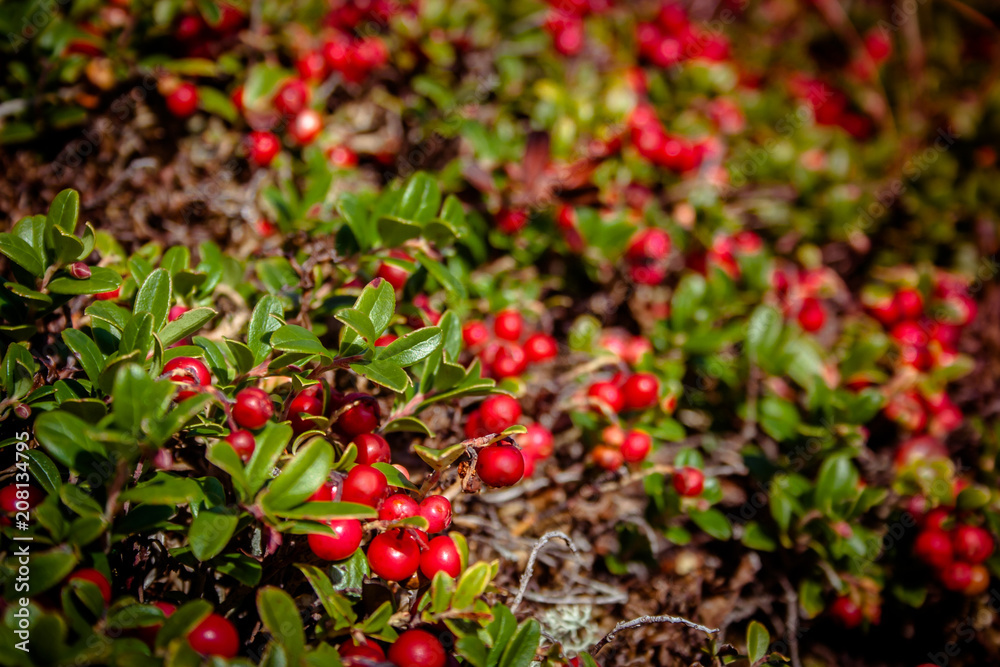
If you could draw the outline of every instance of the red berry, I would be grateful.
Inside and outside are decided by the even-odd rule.
[[[328,157],[330,161],[335,167],[342,168],[349,168],[358,165],[358,158],[356,153],[346,146],[335,146],[329,150]]]
[[[187,638],[190,645],[195,651],[204,655],[217,656],[225,658],[234,658],[239,651],[240,640],[236,630],[232,623],[217,613],[212,613],[206,618],[189,633]]]
[[[625,409],[632,410],[640,410],[654,406],[657,402],[659,391],[659,382],[654,375],[646,373],[636,373],[627,379],[622,387],[622,395]]]
[[[852,629],[858,627],[862,621],[862,612],[859,606],[855,603],[847,596],[843,596],[838,598],[830,605],[829,612],[835,621],[840,625],[846,629]]]
[[[352,468],[343,483],[342,500],[346,502],[354,502],[376,508],[386,494],[388,486],[385,474],[370,465],[360,464]]]
[[[497,314],[494,323],[494,333],[500,339],[517,342],[520,338],[523,330],[523,318],[519,312],[512,310],[504,310]]]
[[[383,279],[391,284],[396,291],[401,291],[405,285],[410,275],[409,271],[399,265],[382,262],[379,266],[375,276]],[[409,256],[404,253],[399,253],[405,255],[399,259],[413,260]]]
[[[326,75],[326,63],[322,53],[318,51],[309,51],[299,58],[296,64],[297,69],[302,79],[317,82],[322,80]]]
[[[948,450],[941,441],[931,436],[923,435],[908,439],[898,446],[895,457],[895,466],[903,467],[916,461],[925,460],[948,459]]]
[[[653,228],[638,231],[633,237],[626,252],[626,259],[631,262],[656,261],[665,259],[670,252],[671,242],[669,235],[665,231]]]
[[[553,451],[553,437],[551,432],[539,423],[534,423],[527,426],[527,432],[518,438],[522,448],[522,453],[529,453],[539,458],[545,458],[551,455]]]
[[[673,485],[678,494],[685,497],[693,497],[698,496],[702,493],[704,486],[704,473],[699,469],[691,467],[684,467],[676,471],[673,477]]]
[[[487,435],[491,432],[483,424],[482,415],[478,409],[472,412],[467,416],[464,428],[466,437],[469,439],[481,437]]]
[[[808,297],[803,300],[797,319],[802,329],[808,332],[814,332],[819,330],[824,326],[826,319],[826,312],[822,304],[818,299],[812,297]]]
[[[496,220],[497,228],[506,235],[514,235],[526,226],[529,220],[527,213],[521,210],[514,210],[502,209],[496,216]]]
[[[322,389],[319,384],[304,390],[295,396],[289,404],[288,415],[293,431],[297,434],[305,431],[313,427],[313,423],[302,415],[318,416],[322,414],[323,408],[322,401],[319,395]]]
[[[461,560],[459,552],[453,539],[446,535],[441,535],[430,540],[428,547],[421,555],[420,564],[420,570],[427,578],[432,579],[437,572],[441,571],[453,578],[458,578],[461,571]]]
[[[85,568],[76,571],[68,577],[68,581],[78,580],[91,582],[98,587],[105,604],[110,604],[112,592],[110,583],[106,577],[96,569],[90,568]]]
[[[428,520],[428,526],[427,533],[432,534],[441,532],[445,530],[450,526],[452,519],[452,506],[449,500],[445,497],[441,495],[432,495],[426,497],[419,505],[418,514]]]
[[[899,318],[899,310],[897,300],[893,297],[883,297],[868,306],[868,310],[882,325],[887,327],[891,326],[897,322]]]
[[[18,487],[18,484],[11,484],[0,489],[0,512],[11,514],[20,511],[28,511],[44,500],[45,496],[43,492],[36,487],[31,485]]]
[[[418,503],[408,495],[402,493],[398,493],[390,496],[383,502],[379,509],[378,520],[387,521],[396,521],[418,515],[420,509]]]
[[[309,88],[301,79],[291,79],[280,87],[274,99],[274,106],[277,111],[289,117],[295,116],[307,106],[311,97]]]
[[[493,395],[484,400],[480,407],[482,422],[488,433],[498,433],[516,424],[522,415],[522,409],[517,400],[507,395]]]
[[[114,290],[106,292],[98,293],[94,295],[97,300],[105,301],[117,299],[120,295],[121,289],[120,287]]]
[[[362,540],[363,532],[360,521],[356,519],[331,519],[323,522],[334,531],[334,535],[313,533],[308,535],[308,544],[313,553],[319,558],[330,561],[336,561],[348,558],[358,549]]]
[[[179,305],[171,307],[168,313],[168,321],[172,322],[176,320],[189,311],[190,309],[186,307]]]
[[[928,342],[928,336],[921,326],[915,322],[909,321],[905,321],[899,323],[892,328],[890,335],[902,345],[914,347],[925,347]]]
[[[398,339],[396,335],[391,333],[387,333],[379,337],[374,343],[376,347],[383,347],[387,346]]]
[[[251,131],[248,136],[248,156],[251,162],[259,166],[266,167],[273,161],[280,151],[281,145],[276,135],[268,131]]]
[[[420,549],[417,539],[411,532],[401,528],[378,534],[369,544],[367,556],[372,572],[378,576],[389,581],[407,581],[417,571],[420,561]]]
[[[527,358],[523,348],[518,344],[511,342],[499,344],[492,362],[492,373],[496,378],[500,379],[519,376],[525,369],[527,365]]]
[[[489,331],[485,324],[478,320],[468,322],[463,328],[463,339],[465,346],[471,349],[477,348],[485,343],[489,337]]]
[[[151,625],[143,626],[136,629],[136,633],[139,639],[152,646],[154,644],[156,636],[162,626],[162,622]],[[165,618],[169,618],[177,609],[176,605],[167,602],[159,601],[151,603],[162,611]]]
[[[951,539],[954,557],[959,560],[972,564],[978,564],[984,562],[994,551],[994,541],[990,533],[983,529],[975,526],[961,525],[953,530]]]
[[[165,363],[162,373],[176,383],[200,386],[207,386],[211,384],[211,376],[206,365],[198,359],[190,357],[177,357]],[[199,393],[188,389],[177,392],[176,401],[182,401]]]
[[[226,438],[226,442],[230,444],[235,451],[244,462],[248,461],[254,452],[256,443],[253,434],[245,430],[237,430],[230,433]]]
[[[620,447],[623,460],[630,463],[636,463],[645,459],[652,447],[652,440],[649,435],[641,431],[629,431]]]
[[[587,393],[588,397],[601,402],[613,413],[620,413],[624,408],[625,404],[625,400],[621,390],[616,384],[606,381],[601,381],[595,383],[590,386]]]
[[[939,571],[938,575],[941,582],[948,590],[959,592],[963,591],[971,585],[972,581],[972,566],[968,563],[960,561],[956,561],[945,564]]]
[[[383,41],[377,36],[361,39],[356,46],[353,55],[353,61],[356,67],[365,70],[373,70],[383,65],[388,61],[389,55],[388,49]]]
[[[362,393],[351,393],[338,400],[331,400],[331,406],[334,412],[340,410],[343,406],[356,403],[337,418],[335,425],[338,432],[346,438],[351,439],[362,433],[370,433],[380,426],[381,412],[379,404],[372,396]]]
[[[951,541],[948,534],[939,530],[923,530],[917,537],[914,544],[914,553],[918,558],[932,567],[943,568],[953,560],[953,550]]]
[[[289,129],[289,133],[292,138],[298,145],[303,146],[307,145],[313,142],[322,130],[323,124],[321,115],[316,111],[312,109],[305,109],[298,113]]]
[[[515,446],[502,442],[490,445],[479,450],[476,471],[483,482],[492,487],[507,487],[516,484],[524,476],[524,458],[521,452]]]
[[[369,641],[365,644],[355,644],[352,639],[343,644],[337,649],[342,661],[346,667],[367,667],[370,665],[385,661],[386,657],[384,651],[373,641]]]
[[[905,320],[917,320],[923,313],[924,301],[920,292],[912,288],[904,288],[897,291],[893,299],[897,310],[901,318]]]
[[[620,449],[615,447],[604,444],[599,444],[591,451],[590,456],[594,464],[603,469],[609,471],[616,471],[624,465],[624,458]]]
[[[198,37],[206,25],[204,21],[200,15],[194,14],[192,15],[185,15],[180,18],[175,29],[175,38],[179,41],[191,41]]]
[[[235,399],[235,403],[232,408],[232,414],[234,419],[241,427],[249,429],[258,429],[264,426],[273,415],[274,411],[269,395],[261,389],[256,387],[250,387],[237,392]]]
[[[539,332],[531,335],[525,340],[524,349],[526,358],[529,363],[537,363],[549,360],[555,358],[558,352],[558,347],[555,338],[548,334]]]
[[[189,82],[182,82],[166,97],[166,103],[169,110],[175,117],[181,118],[185,118],[194,114],[197,109],[199,100],[197,88]]]
[[[945,508],[939,507],[928,512],[924,518],[921,525],[924,530],[931,531],[942,531],[946,529],[945,526],[950,522],[951,516],[951,512]],[[926,503],[926,499],[923,501]]]
[[[308,499],[310,502],[328,502],[333,500],[339,491],[340,485],[337,483],[331,481],[327,481],[314,492]]]
[[[388,658],[396,667],[445,667],[447,658],[445,651],[440,641],[433,635],[425,631],[417,629],[412,629],[402,633],[389,649]]]
[[[388,443],[383,437],[376,434],[366,433],[356,435],[353,441],[357,447],[358,451],[356,462],[362,464],[387,463],[391,463],[391,451]]]

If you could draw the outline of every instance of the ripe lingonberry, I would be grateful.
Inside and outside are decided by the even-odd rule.
[[[300,113],[308,104],[311,96],[308,86],[301,79],[292,79],[287,82],[279,89],[274,98],[274,105],[275,109],[284,115],[291,117]]]
[[[366,644],[355,644],[353,640],[349,640],[338,648],[338,652],[345,667],[367,667],[372,664],[376,664],[385,661],[386,657],[384,652],[373,640],[369,640]]]
[[[510,396],[500,394],[491,396],[484,400],[480,407],[480,413],[482,417],[484,427],[490,432],[501,432],[507,428],[516,424],[522,414],[522,409],[517,400]]]
[[[507,342],[499,345],[491,365],[492,375],[499,379],[510,377],[517,377],[524,371],[527,365],[527,358],[523,348],[518,344],[511,342]]]
[[[632,430],[628,432],[621,446],[621,453],[625,462],[632,463],[636,463],[645,459],[652,447],[652,439],[646,432]]]
[[[367,556],[372,572],[376,575],[389,581],[407,581],[417,571],[420,561],[420,549],[417,539],[410,531],[401,528],[378,534],[369,544]]]
[[[946,564],[938,571],[938,576],[942,584],[949,590],[957,592],[964,591],[972,582],[972,566],[968,563],[960,561],[955,561]]]
[[[894,297],[895,304],[901,318],[905,320],[914,320],[920,317],[923,313],[923,297],[920,292],[912,288],[904,288],[897,291]]]
[[[163,374],[171,379],[174,383],[200,386],[207,386],[211,384],[211,376],[207,367],[201,360],[190,357],[177,357],[167,362],[163,368]],[[175,397],[177,401],[182,401],[199,393],[191,390],[180,390]]]
[[[551,455],[553,451],[553,437],[551,432],[539,423],[534,423],[527,426],[527,430],[525,434],[521,435],[518,440],[523,452],[529,452],[533,455],[539,458],[545,458]]]
[[[425,631],[417,629],[411,629],[401,634],[389,648],[388,659],[397,667],[445,667],[447,658],[444,648],[439,640],[433,635]]]
[[[182,82],[167,95],[166,102],[168,109],[175,117],[182,118],[186,118],[194,114],[197,109],[199,98],[197,88],[192,84],[188,82]]]
[[[528,214],[521,210],[514,210],[502,209],[496,216],[496,220],[497,228],[506,235],[514,235],[526,226],[528,222]]]
[[[986,591],[989,586],[990,580],[990,574],[988,569],[982,564],[973,564],[970,569],[970,583],[961,591],[967,596],[976,596]]]
[[[699,469],[687,466],[676,471],[673,477],[673,485],[678,494],[685,497],[692,497],[699,496],[702,492],[704,488],[704,473]]]
[[[826,312],[823,305],[818,299],[811,297],[807,297],[803,301],[797,317],[799,323],[803,330],[810,332],[815,332],[821,329],[824,325],[826,321]]]
[[[847,596],[841,596],[834,600],[829,608],[829,612],[834,620],[845,629],[852,629],[858,627],[863,620],[862,611],[858,605]]]
[[[895,325],[890,332],[890,336],[902,345],[921,348],[926,346],[928,342],[928,335],[918,323],[910,321],[904,321]]]
[[[353,167],[358,164],[358,155],[352,150],[345,146],[335,146],[328,151],[328,158],[333,166],[344,169]]]
[[[376,273],[376,277],[386,280],[397,292],[402,290],[408,280],[410,273],[407,269],[399,265],[385,262],[381,262]],[[406,253],[398,250],[394,250],[390,253],[390,257],[413,262],[413,258]]]
[[[612,413],[619,413],[624,409],[625,401],[623,394],[619,386],[612,382],[606,381],[601,381],[593,384],[588,388],[587,396],[598,401],[608,408]]]
[[[626,259],[631,262],[636,263],[647,261],[659,261],[664,259],[669,255],[671,247],[671,241],[667,232],[659,229],[652,228],[638,231],[632,238],[626,252]]]
[[[225,439],[239,456],[241,460],[245,462],[249,460],[255,449],[256,443],[253,434],[245,430],[237,430],[230,433]]]
[[[354,404],[336,418],[335,427],[340,434],[349,440],[362,433],[370,433],[378,428],[381,418],[381,412],[379,404],[372,396],[362,393],[352,393],[340,398],[331,398],[331,411],[336,414],[343,406]]]
[[[595,447],[590,454],[591,459],[596,466],[608,471],[616,471],[624,465],[624,458],[620,449],[612,446],[602,444]]]
[[[258,429],[264,426],[273,415],[274,411],[269,395],[261,389],[256,387],[249,387],[243,389],[236,394],[235,403],[232,408],[232,415],[237,424],[244,428],[251,429]]]
[[[483,482],[492,487],[507,487],[516,484],[524,476],[524,457],[517,447],[507,443],[510,439],[506,439],[497,443],[489,445],[479,450],[476,467],[476,472]]]
[[[313,50],[307,52],[297,60],[296,67],[300,75],[303,79],[315,82],[321,81],[326,75],[326,63],[321,52]]]
[[[490,335],[488,329],[484,323],[480,321],[472,321],[465,324],[462,331],[463,341],[466,347],[471,349],[475,349],[484,344],[488,340]]]
[[[301,146],[305,146],[313,142],[323,129],[323,123],[321,115],[315,110],[311,109],[304,109],[297,114],[293,122],[289,128],[289,134],[296,143]]]
[[[659,380],[650,373],[636,373],[627,379],[622,387],[622,395],[625,409],[632,410],[640,410],[654,406],[657,401],[659,390]]]
[[[946,525],[951,521],[951,512],[945,508],[940,507],[929,511],[923,519],[921,526],[924,530],[933,531],[939,531],[946,530]]]
[[[477,409],[467,415],[464,428],[466,437],[470,439],[480,437],[487,435],[491,432],[484,426],[481,412]]]
[[[918,558],[932,567],[942,568],[953,561],[953,548],[948,534],[939,530],[923,530],[917,537],[914,544],[914,553]]]
[[[432,534],[442,532],[450,526],[452,519],[452,506],[449,500],[445,496],[439,495],[432,495],[426,497],[419,505],[418,514],[423,517],[428,521],[427,533]]]
[[[76,571],[68,577],[68,581],[78,580],[91,582],[97,586],[106,605],[110,604],[112,591],[110,583],[106,577],[98,570],[91,568],[85,568]]]
[[[555,338],[545,333],[539,332],[531,335],[525,340],[524,349],[526,358],[529,363],[537,363],[549,360],[555,358],[558,352],[558,347]]]
[[[184,306],[178,305],[174,305],[168,312],[168,321],[171,322],[175,321],[189,311],[190,309]]]
[[[28,511],[32,509],[45,498],[45,494],[36,487],[31,485],[19,487],[15,484],[11,484],[0,489],[0,512],[10,514],[20,511]]]
[[[113,290],[106,292],[98,293],[94,295],[96,299],[102,301],[115,300],[120,296],[121,288],[119,287]]]
[[[314,492],[308,499],[309,501],[316,502],[328,502],[334,500],[339,492],[340,488],[340,484],[332,481],[327,481]]]
[[[383,347],[387,346],[398,339],[397,335],[390,333],[386,333],[379,337],[374,343],[376,347]]]
[[[157,633],[162,627],[162,623],[156,623],[156,624],[140,627],[136,629],[136,633],[139,639],[151,646],[154,644]],[[177,609],[176,605],[168,602],[160,601],[156,601],[151,604],[161,610],[165,618],[169,618]]]
[[[203,655],[231,658],[235,657],[239,651],[240,640],[235,628],[231,622],[218,614],[212,613],[207,617],[189,633],[187,638],[190,645],[195,651]]]
[[[357,447],[358,451],[356,461],[357,463],[370,465],[378,462],[385,463],[391,463],[391,452],[388,442],[380,435],[368,433],[363,433],[354,437],[353,442]]]
[[[984,562],[994,551],[994,541],[990,533],[980,527],[965,525],[960,525],[953,530],[951,541],[955,558],[971,564],[978,564]]]
[[[358,549],[362,540],[363,532],[360,521],[356,519],[334,519],[323,522],[334,531],[334,535],[312,533],[308,535],[308,544],[313,553],[319,558],[330,561],[336,561],[348,558]]]
[[[288,414],[293,431],[297,434],[312,428],[313,424],[308,418],[301,415],[318,416],[322,414],[323,406],[321,397],[322,387],[318,385],[314,385],[298,393],[289,403]]]
[[[453,539],[446,535],[441,535],[430,540],[428,547],[421,555],[420,570],[427,578],[432,579],[437,572],[441,571],[453,578],[457,578],[461,571],[461,557]]]
[[[408,495],[402,493],[398,493],[389,496],[380,506],[378,516],[381,521],[396,521],[414,516],[419,513],[419,506],[417,502]]]
[[[370,465],[360,464],[352,468],[343,482],[342,498],[343,502],[354,502],[376,508],[385,496],[388,489],[386,477],[382,472]]]
[[[494,332],[497,337],[504,340],[513,341],[518,341],[522,335],[523,327],[523,319],[520,313],[514,310],[504,310],[497,314],[494,321]]]
[[[280,151],[281,145],[276,135],[268,131],[253,131],[249,133],[247,140],[248,144],[248,156],[251,162],[262,167],[268,167]]]

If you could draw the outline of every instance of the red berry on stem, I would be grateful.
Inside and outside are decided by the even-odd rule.
[[[624,402],[624,408],[630,410],[640,410],[654,406],[657,402],[659,391],[659,381],[654,375],[647,373],[636,373],[627,379],[622,387],[622,394]]]
[[[699,496],[702,492],[704,488],[704,473],[699,469],[692,467],[684,467],[676,471],[673,477],[673,485],[678,494],[685,497],[692,497]]]
[[[356,152],[345,146],[335,146],[329,150],[328,157],[330,161],[335,167],[342,168],[349,168],[358,165],[358,158]]]
[[[855,603],[847,596],[838,597],[830,606],[829,612],[835,621],[840,625],[846,629],[852,629],[858,627],[861,623],[863,619],[862,612],[859,606]]]
[[[307,106],[311,95],[308,87],[301,79],[291,79],[282,86],[275,95],[274,102],[275,109],[286,116],[295,116]]]
[[[517,342],[520,338],[523,330],[523,319],[520,313],[514,310],[504,310],[497,314],[494,321],[494,333],[500,339]]]
[[[230,444],[235,451],[244,462],[248,461],[254,452],[256,443],[253,434],[245,430],[235,430],[226,437],[226,442]]]
[[[382,472],[370,465],[360,464],[351,469],[343,483],[342,500],[346,502],[354,502],[376,508],[385,496],[388,489],[386,477]]]
[[[0,489],[0,511],[7,514],[11,514],[20,511],[28,511],[44,500],[45,495],[41,490],[36,487],[31,485],[19,487],[17,484],[11,484]]]
[[[300,146],[304,146],[312,143],[323,129],[323,123],[321,115],[316,111],[312,109],[305,109],[298,113],[289,129],[289,133],[294,141]]]
[[[379,534],[369,544],[367,556],[372,572],[376,575],[389,581],[407,581],[417,571],[420,561],[420,548],[416,537],[405,529],[400,528]]]
[[[378,403],[371,395],[360,393],[354,393],[344,396],[340,401],[331,401],[331,406],[334,412],[338,411],[341,407],[352,403],[356,403],[337,418],[336,425],[337,431],[345,437],[351,439],[362,433],[370,433],[378,428],[381,418],[381,411]]]
[[[251,131],[248,136],[248,156],[251,162],[263,167],[269,166],[280,151],[281,145],[276,135],[268,131]]]
[[[417,629],[412,629],[402,633],[389,649],[388,658],[396,667],[445,667],[447,658],[444,648],[439,640],[433,635],[425,631]]]
[[[417,502],[408,495],[402,493],[398,493],[390,496],[383,502],[379,509],[379,520],[386,521],[396,521],[418,515],[420,508]]]
[[[68,581],[72,581],[76,580],[83,581],[87,581],[96,585],[99,589],[102,597],[106,605],[110,604],[112,592],[110,583],[106,577],[98,570],[91,568],[85,568],[76,571],[68,577]]]
[[[606,381],[601,381],[593,384],[589,387],[587,394],[589,397],[601,402],[613,413],[620,413],[624,408],[625,404],[625,400],[621,390],[616,384]]]
[[[163,374],[176,383],[200,386],[207,386],[211,384],[211,376],[207,367],[201,360],[191,357],[177,357],[167,362],[163,368]],[[181,401],[195,395],[197,391],[183,390],[177,393],[176,400]]]
[[[978,564],[984,562],[994,551],[994,541],[990,533],[980,527],[963,525],[955,528],[952,533],[952,543],[954,558],[972,564]]]
[[[367,667],[372,664],[385,661],[386,657],[384,651],[373,641],[368,641],[367,644],[355,644],[352,639],[343,644],[337,649],[342,661],[346,667]]]
[[[356,519],[333,519],[323,522],[334,531],[334,535],[313,533],[308,535],[308,544],[313,553],[319,558],[330,561],[336,561],[348,558],[359,548],[364,533],[360,521]]]
[[[112,300],[116,299],[120,296],[121,288],[119,287],[114,290],[106,292],[98,293],[94,295],[97,300],[104,301]]]
[[[905,320],[914,320],[919,318],[923,313],[924,304],[923,297],[918,290],[911,288],[904,288],[897,291],[893,299],[900,317]]]
[[[943,568],[953,560],[953,547],[948,534],[939,530],[924,530],[917,537],[914,544],[914,553],[918,558],[932,567]]]
[[[638,231],[633,237],[626,252],[626,259],[631,262],[656,261],[665,259],[670,252],[671,242],[669,235],[663,230],[652,228]]]
[[[306,53],[297,60],[296,65],[298,72],[303,79],[315,82],[321,81],[326,76],[326,63],[322,53],[314,50]]]
[[[328,502],[334,500],[340,488],[339,484],[331,481],[327,481],[314,492],[308,499],[310,502]]]
[[[523,348],[516,343],[511,342],[507,342],[499,345],[492,362],[492,372],[493,376],[499,379],[518,376],[526,369],[527,363],[527,358]]]
[[[391,463],[391,451],[388,443],[383,437],[376,434],[366,433],[356,435],[353,441],[357,447],[358,451],[356,462],[362,464],[387,463]]]
[[[807,297],[803,302],[797,317],[799,323],[803,330],[809,332],[813,332],[817,331],[823,327],[826,320],[826,312],[822,304],[818,299],[811,297]]]
[[[204,655],[217,656],[225,658],[234,658],[239,651],[240,640],[235,628],[231,622],[218,614],[212,613],[206,618],[189,633],[187,638],[190,645],[195,651]]]
[[[652,447],[652,440],[649,435],[641,431],[630,431],[626,436],[620,448],[624,461],[631,463],[636,463],[645,459]]]
[[[496,220],[497,228],[505,234],[510,235],[516,234],[527,225],[529,219],[526,212],[519,210],[514,210],[502,209],[496,216]]]
[[[485,324],[480,321],[470,321],[463,328],[463,341],[466,347],[473,349],[477,348],[485,343],[490,336],[489,331]]]
[[[298,434],[307,430],[313,426],[312,422],[301,415],[317,416],[322,415],[323,407],[320,395],[322,388],[318,385],[314,385],[313,388],[306,389],[295,396],[289,404],[288,415],[293,431]]]
[[[525,465],[522,453],[515,446],[501,442],[489,445],[479,450],[477,459],[476,470],[478,475],[488,486],[500,488],[514,485],[523,478]]]
[[[616,471],[624,465],[624,458],[619,448],[604,444],[601,444],[594,447],[590,454],[591,459],[596,466],[608,471]]]
[[[527,426],[527,432],[519,437],[519,442],[522,447],[522,453],[529,452],[533,455],[539,458],[545,458],[551,455],[553,451],[553,437],[551,432],[539,423],[534,423]]]
[[[171,307],[168,313],[168,321],[171,322],[175,321],[189,311],[190,309],[184,306],[177,305],[172,307]]]
[[[964,591],[972,582],[972,566],[968,563],[960,561],[956,561],[944,565],[938,573],[939,578],[944,586],[949,590],[957,592]]]
[[[199,100],[197,88],[191,82],[182,82],[172,91],[168,95],[166,99],[166,103],[169,110],[175,117],[182,118],[186,118],[194,114],[197,109]]]
[[[453,539],[446,535],[441,535],[430,540],[428,547],[421,555],[420,570],[427,578],[432,579],[437,572],[441,571],[453,578],[457,578],[461,571],[461,557]]]
[[[484,427],[490,432],[501,432],[507,428],[516,424],[522,415],[522,409],[517,400],[507,395],[493,395],[484,400],[480,407]]]
[[[410,274],[408,270],[396,264],[381,262],[377,270],[376,276],[385,280],[390,283],[397,292],[402,290],[406,283]],[[400,259],[412,261],[412,258],[404,253],[394,251],[390,256]]]
[[[418,514],[423,517],[428,521],[428,526],[427,533],[432,534],[442,532],[450,526],[452,519],[452,506],[449,500],[445,497],[441,495],[432,495],[427,497],[419,504]]]
[[[529,336],[525,342],[524,349],[526,358],[529,363],[537,363],[549,360],[555,358],[558,352],[558,347],[555,338],[545,333],[538,332]]]
[[[235,403],[232,408],[232,414],[235,421],[242,427],[249,429],[258,429],[264,426],[273,415],[274,411],[269,395],[261,389],[256,387],[249,387],[237,392],[235,399]]]

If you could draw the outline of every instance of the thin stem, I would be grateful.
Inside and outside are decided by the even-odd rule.
[[[719,632],[719,629],[712,629],[681,617],[665,615],[657,616],[645,616],[617,624],[615,628],[590,649],[589,653],[593,656],[596,656],[604,646],[611,642],[618,633],[625,630],[656,623],[668,623],[681,624],[708,634],[715,634]]]
[[[570,537],[564,533],[559,531],[552,531],[543,535],[535,544],[530,555],[524,572],[522,575],[518,593],[510,608],[512,612],[515,612],[524,598],[524,594],[533,574],[533,568],[539,552],[551,539],[559,538],[565,541],[570,547],[573,552],[579,559],[579,551],[577,547]]]

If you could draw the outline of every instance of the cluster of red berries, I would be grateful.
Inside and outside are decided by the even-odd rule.
[[[246,16],[238,7],[225,2],[216,2],[220,18],[211,26],[200,13],[184,14],[178,18],[173,34],[187,57],[196,58],[215,59],[222,53],[224,44],[233,39],[246,23]]]
[[[338,648],[338,652],[345,667],[365,667],[370,665],[383,663],[387,661],[396,667],[445,667],[449,662],[449,657],[442,642],[434,633],[418,628],[405,631],[389,646],[387,654],[375,640],[366,638],[364,643],[357,643],[352,639],[344,643]]]
[[[952,520],[952,512],[945,508],[936,508],[922,517],[921,530],[913,544],[913,552],[916,557],[934,569],[938,579],[948,590],[962,593],[968,596],[979,595],[988,588],[990,580],[989,570],[983,564],[992,554],[995,546],[993,538],[986,529],[974,525],[959,523],[949,529],[945,526]]]
[[[573,56],[577,54],[582,50],[584,43],[584,25],[583,20],[585,16],[592,13],[597,14],[608,10],[611,6],[611,0],[574,0],[562,1],[550,0],[551,7],[546,16],[545,27],[551,36],[554,48],[562,55]]]
[[[798,73],[789,78],[789,90],[792,95],[809,106],[816,123],[822,126],[833,126],[842,128],[855,139],[865,139],[872,133],[873,125],[869,117],[854,109],[847,94],[826,81]]]
[[[669,235],[666,231],[655,228],[648,228],[637,231],[630,241],[625,254],[628,276],[634,283],[644,285],[659,285],[666,278],[666,264],[671,248],[671,240]]]
[[[823,299],[825,295],[834,290],[835,279],[829,270],[824,268],[810,269],[799,267],[786,267],[775,270],[772,275],[772,287],[781,304],[782,310],[786,318],[794,317],[804,331],[811,333],[821,330],[826,324],[828,317],[828,311]]]
[[[538,364],[555,358],[559,350],[555,338],[548,334],[538,331],[531,333],[526,332],[522,315],[514,310],[503,310],[493,318],[492,337],[490,330],[484,322],[477,320],[470,321],[464,325],[462,333],[465,347],[478,356],[481,362],[484,376],[500,379],[520,376],[527,368],[529,364]]]
[[[687,60],[698,59],[721,62],[730,58],[730,46],[726,37],[718,32],[705,32],[697,30],[691,23],[684,7],[674,1],[661,5],[656,21],[637,24],[636,38],[641,56],[657,67],[669,68]]]
[[[710,247],[703,253],[692,254],[688,259],[687,266],[703,275],[707,275],[710,268],[717,268],[734,280],[740,279],[742,272],[738,258],[759,254],[763,248],[763,241],[755,232],[748,230],[742,230],[734,235],[722,234],[717,234],[713,239]]]
[[[690,172],[698,168],[709,151],[712,143],[707,140],[694,141],[682,136],[669,134],[657,115],[655,109],[647,103],[641,103],[632,110],[628,120],[631,142],[642,157],[659,166],[680,173]]]
[[[521,448],[511,447],[509,443],[498,443],[480,450],[478,454],[479,465],[506,472],[502,474],[488,474],[484,481],[491,486],[509,486],[523,477],[531,477],[534,473],[536,464],[552,455],[554,447],[552,433],[541,424],[533,423],[526,426],[527,432],[517,437]],[[485,399],[479,407],[467,415],[465,426],[466,437],[472,439],[502,432],[511,426],[521,423],[522,409],[517,400],[507,395],[494,395]]]

